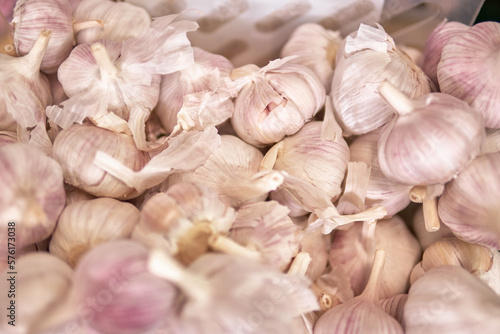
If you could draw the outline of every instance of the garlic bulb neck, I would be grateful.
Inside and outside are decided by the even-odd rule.
[[[288,271],[287,272],[288,275],[298,275],[305,276],[309,267],[310,263],[312,262],[312,258],[310,254],[308,252],[300,251],[296,256],[292,262]],[[330,299],[331,301],[331,296]]]
[[[213,234],[209,237],[208,242],[210,246],[213,250],[220,251],[229,254],[240,256],[249,259],[257,261],[261,261],[262,259],[261,253],[259,251],[250,249],[239,244],[231,239],[219,234]]]
[[[50,30],[43,30],[40,34],[33,47],[29,53],[25,57],[27,61],[25,67],[22,68],[26,75],[33,78],[39,75],[41,64],[51,37],[52,33]]]
[[[361,296],[363,296],[370,299],[378,304],[379,302],[379,284],[381,280],[383,267],[385,262],[386,253],[384,249],[377,249],[375,252],[373,264],[371,272],[366,286]]]
[[[379,89],[379,93],[392,107],[400,116],[407,114],[411,112],[415,109],[413,101],[409,98],[392,84],[388,81],[385,81],[380,84]]]
[[[101,76],[101,80],[105,81],[116,76],[118,72],[117,68],[115,66],[111,61],[109,57],[108,53],[106,49],[102,44],[98,43],[94,43],[91,47],[92,54],[94,57],[99,68]]]
[[[81,31],[85,29],[92,28],[99,28],[103,27],[104,24],[102,20],[87,20],[89,21],[74,22],[73,24],[73,28],[74,34],[76,34]]]

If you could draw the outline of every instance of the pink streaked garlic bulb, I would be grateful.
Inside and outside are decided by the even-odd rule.
[[[414,100],[409,98],[386,80],[379,88],[380,94],[397,113],[396,117],[381,130],[378,146],[378,160],[381,170],[388,178],[400,183],[408,185],[424,185],[443,184],[456,176],[480,151],[485,135],[484,125],[481,115],[464,102],[450,95],[439,93],[431,93]]]
[[[499,96],[500,88],[497,79],[497,55],[500,50],[500,22],[479,22],[464,32],[453,37],[443,47],[440,61],[437,70],[437,75],[441,92],[452,95],[466,102],[482,115],[487,128],[500,128],[500,114],[498,110],[500,106],[500,100]]]
[[[247,65],[233,70],[231,76],[235,81],[235,89],[239,91],[235,101],[235,108],[231,123],[238,136],[246,142],[257,147],[261,147],[278,142],[288,135],[294,134],[322,108],[325,102],[326,95],[324,86],[314,72],[303,65],[291,63],[291,57],[271,61],[267,66],[260,68],[254,65]]]
[[[441,220],[456,236],[465,241],[488,246],[500,250],[500,208],[498,204],[500,200],[500,152],[479,155],[464,169],[459,173],[457,177],[446,185],[443,193],[438,202],[438,213]]]

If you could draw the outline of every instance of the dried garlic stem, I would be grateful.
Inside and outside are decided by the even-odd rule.
[[[148,261],[148,270],[153,274],[175,284],[187,295],[191,298],[201,303],[209,302],[210,296],[210,285],[209,281],[200,276],[192,274],[182,267],[174,260],[161,251],[157,250],[153,250],[150,255]]]
[[[362,294],[361,295],[379,303],[379,286],[382,275],[381,275],[385,262],[386,253],[384,249],[380,248],[375,251],[374,259],[371,272],[369,277],[368,282]]]
[[[309,253],[305,252],[299,252],[296,256],[292,262],[287,274],[292,275],[298,275],[305,276],[305,275],[310,264],[312,260],[312,259]]]
[[[433,194],[431,189],[429,189],[430,186],[416,186],[411,189],[410,194],[410,198],[412,202],[418,203],[422,203],[423,205],[424,220],[426,229],[429,232],[434,232],[440,229],[440,222],[437,209],[437,202],[438,198]]]
[[[425,186],[414,186],[410,191],[409,196],[410,200],[415,203],[422,203],[427,193],[427,187]]]
[[[22,67],[24,74],[30,77],[35,77],[39,75],[40,71],[41,64],[44,56],[52,34],[52,31],[48,30],[43,30],[40,34],[32,49],[25,57],[27,61],[25,66]]]
[[[106,49],[102,44],[98,43],[94,43],[91,47],[92,55],[93,55],[100,70],[101,79],[105,79],[113,77],[118,73],[118,71],[110,59],[108,53]]]
[[[233,240],[219,234],[214,234],[208,238],[208,242],[209,246],[214,250],[229,254],[245,257],[259,262],[262,258],[260,252],[253,250],[247,248],[239,244]]]
[[[409,98],[392,84],[388,81],[383,81],[380,85],[378,89],[381,96],[396,110],[399,115],[404,115],[409,113],[413,111],[414,109],[413,101]]]
[[[102,28],[103,26],[103,21],[99,20],[88,20],[90,21],[74,22],[73,25],[73,30],[75,34],[85,29],[92,28]]]

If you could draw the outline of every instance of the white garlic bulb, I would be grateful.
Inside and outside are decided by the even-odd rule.
[[[50,252],[75,267],[82,255],[95,246],[110,240],[119,239],[125,239],[130,237],[134,228],[139,221],[140,213],[138,209],[131,204],[119,201],[114,199],[101,197],[96,199],[75,202],[65,207],[58,220],[57,226],[52,236],[50,243]]]
[[[335,66],[335,59],[338,47],[342,39],[340,32],[327,29],[316,23],[303,23],[294,30],[281,50],[280,56],[283,58],[289,56],[298,56],[291,61],[306,66],[314,71],[325,87],[325,91],[329,93]]]
[[[389,178],[406,185],[422,185],[443,184],[457,175],[480,151],[485,134],[482,116],[464,102],[447,94],[437,93],[432,93],[422,96],[416,100],[412,100],[387,81],[380,85],[379,90],[382,97],[398,112],[397,117],[384,127],[380,135],[378,146],[378,162],[383,173]]]
[[[446,185],[443,194],[438,201],[438,214],[442,221],[457,237],[468,242],[482,244],[496,249],[500,249],[500,209],[498,205],[500,198],[500,173],[500,152],[479,155],[463,170],[459,173],[457,177]]]
[[[437,75],[441,92],[452,95],[466,102],[479,113],[483,115],[485,126],[489,128],[500,128],[500,117],[498,111],[500,101],[498,94],[500,87],[497,82],[495,55],[500,51],[500,23],[491,21],[478,23],[462,33],[458,34],[449,40],[443,47],[441,57],[437,70]]]
[[[411,286],[405,307],[404,318],[406,333],[410,334],[423,333],[479,333],[492,334],[497,333],[500,325],[500,299],[491,288],[463,268],[452,266],[440,266],[429,271]]]
[[[388,122],[393,116],[393,111],[380,95],[377,90],[380,83],[387,80],[397,86],[400,90],[414,98],[421,96],[431,91],[429,80],[422,70],[405,54],[398,50],[392,38],[379,25],[377,28],[361,24],[355,37],[349,36],[345,39],[345,44],[339,48],[336,67],[333,78],[331,92],[338,122],[342,127],[346,135],[355,134],[363,134],[375,130]]]
[[[271,170],[284,171],[291,175],[309,182],[315,186],[321,189],[334,201],[340,196],[341,191],[341,186],[347,167],[347,163],[349,159],[349,149],[347,144],[344,139],[340,137],[338,141],[322,140],[321,135],[323,122],[309,122],[302,127],[296,134],[285,138],[268,150],[261,163],[260,170]],[[293,199],[289,197],[284,189],[279,189],[271,193],[271,198],[292,209],[298,206]],[[306,213],[304,210],[295,210],[291,212],[292,216],[300,216]]]
[[[234,69],[231,75],[234,78],[238,78],[235,83],[235,87],[241,87],[235,100],[235,108],[231,123],[235,131],[241,139],[254,146],[261,147],[279,142],[287,135],[293,135],[322,108],[325,102],[326,95],[324,87],[314,72],[305,66],[291,63],[292,57],[289,57],[272,61],[266,66],[261,69],[254,65],[248,65],[242,68]]]
[[[5,253],[7,249],[7,242],[8,228],[15,231],[15,244],[18,249],[33,243],[41,241],[50,236],[55,227],[57,219],[64,206],[65,200],[65,195],[61,168],[55,160],[47,156],[32,146],[27,144],[16,143],[0,146],[0,186],[3,192],[0,198],[0,218],[2,223],[0,224],[1,234],[5,237],[0,240],[0,252]]]

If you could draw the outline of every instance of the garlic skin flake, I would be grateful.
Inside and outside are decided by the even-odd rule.
[[[110,240],[119,239],[125,239],[130,237],[134,228],[139,221],[140,213],[138,209],[131,204],[119,201],[114,199],[104,197],[85,201],[79,201],[65,207],[60,216],[55,230],[52,236],[49,248],[50,252],[75,267],[81,256],[86,252],[97,245]]]
[[[387,123],[393,116],[393,111],[380,95],[377,90],[380,83],[387,80],[397,86],[397,88],[412,98],[416,98],[432,91],[427,77],[424,73],[407,55],[398,50],[392,38],[379,25],[377,28],[361,24],[355,37],[347,36],[344,45],[340,47],[336,58],[337,62],[333,78],[331,92],[336,114],[336,118],[343,129],[346,135],[367,133],[376,129]]]
[[[498,110],[500,106],[500,101],[498,97],[500,86],[497,82],[497,67],[496,56],[500,50],[500,22],[479,22],[464,32],[453,37],[442,48],[441,60],[438,65],[437,74],[441,92],[454,96],[466,102],[474,109],[482,115],[487,128],[500,128],[500,114]]]
[[[235,108],[231,123],[238,136],[246,142],[257,147],[261,147],[278,142],[288,135],[294,134],[323,107],[326,97],[325,89],[318,77],[306,66],[291,63],[291,57],[271,61],[267,66],[260,68],[254,65],[248,65],[242,68],[234,69],[231,76],[235,81],[235,87],[238,91],[238,95],[235,100]]]

